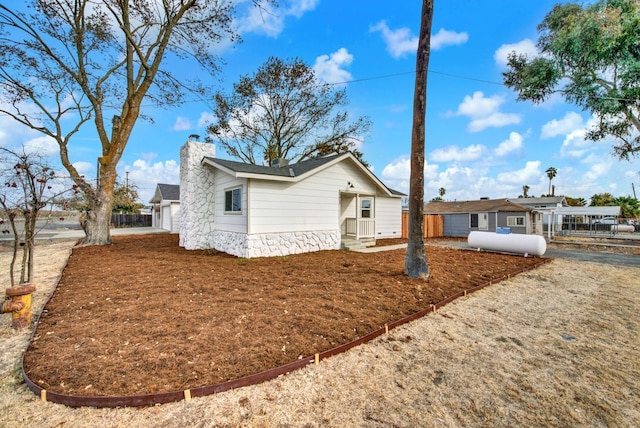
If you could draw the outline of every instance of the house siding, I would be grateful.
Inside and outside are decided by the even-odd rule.
[[[180,203],[178,202],[171,202],[170,207],[170,213],[171,217],[170,226],[170,231],[173,233],[178,233],[179,231],[180,215]]]
[[[339,230],[342,222],[340,190],[347,190],[347,182],[364,183],[357,190],[369,194],[375,195],[376,189],[356,167],[345,162],[341,162],[319,172],[299,182],[294,183],[260,180],[251,180],[250,203],[251,208],[250,225],[250,233],[270,233]],[[353,217],[356,211],[354,205],[349,216]]]
[[[466,237],[470,231],[469,222],[469,214],[463,213],[465,214],[444,214],[444,237]]]
[[[248,203],[248,180],[243,178],[236,178],[224,172],[210,168],[215,174],[215,223],[214,230],[221,231],[239,233],[247,233],[248,229],[247,221]],[[225,213],[225,190],[236,188],[241,186],[242,192],[241,211],[238,213]]]
[[[444,237],[467,237],[471,231],[482,231],[495,232],[498,227],[510,227],[511,233],[518,234],[527,234],[530,228],[530,217],[528,212],[488,212],[488,226],[486,230],[480,229],[476,227],[470,227],[469,215],[477,213],[466,213],[444,214]],[[519,227],[507,226],[507,218],[512,216],[525,217],[525,225]]]
[[[376,198],[375,208],[376,226],[376,238],[398,238],[402,236],[402,215],[401,198]]]

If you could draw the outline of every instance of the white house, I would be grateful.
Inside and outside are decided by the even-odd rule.
[[[152,227],[160,228],[168,230],[173,233],[178,233],[179,229],[180,192],[180,186],[172,184],[157,184],[156,190],[154,196],[149,202],[153,204],[152,215]]]
[[[403,194],[389,189],[351,153],[336,154],[306,160],[289,166],[285,160],[268,167],[215,158],[215,145],[189,141],[181,148],[180,163],[180,245],[187,249],[214,249],[241,257],[277,256],[322,250],[340,249],[344,239],[368,239],[401,237],[401,203]]]

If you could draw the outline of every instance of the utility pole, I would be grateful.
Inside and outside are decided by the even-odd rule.
[[[125,188],[127,191],[128,193],[129,187],[129,171],[126,171],[126,175]]]

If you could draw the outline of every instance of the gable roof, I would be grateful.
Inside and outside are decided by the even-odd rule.
[[[562,206],[568,206],[565,196],[552,196],[550,197],[536,197],[518,198],[517,203],[527,206],[538,208],[551,207],[557,207],[559,203],[561,207]]]
[[[158,183],[156,189],[154,196],[150,201],[150,203],[159,203],[164,200],[171,201],[180,201],[180,186],[173,184],[164,184]]]
[[[283,166],[266,166],[249,164],[241,162],[221,159],[210,157],[204,157],[201,163],[210,165],[223,171],[237,178],[248,178],[281,181],[297,182],[302,180],[311,175],[342,161],[347,160],[352,162],[370,178],[386,193],[390,196],[407,196],[401,192],[390,189],[383,183],[365,166],[350,152],[324,156],[308,159],[294,164]]]
[[[428,202],[424,207],[424,213],[428,214],[470,213],[487,212],[528,212],[532,209],[506,199],[482,199],[484,200],[442,202],[436,201]]]

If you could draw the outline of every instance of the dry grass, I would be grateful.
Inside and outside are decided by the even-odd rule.
[[[40,401],[20,383],[18,366],[20,354],[26,346],[29,333],[13,333],[8,315],[0,317],[0,426],[123,426],[136,427],[159,426],[428,426],[640,426],[640,269],[558,260],[448,305],[437,313],[393,331],[390,335],[291,374],[263,384],[185,402],[140,409],[74,409]],[[35,305],[41,305],[52,288],[68,254],[70,244],[56,244],[38,248]],[[6,266],[4,255],[0,254],[0,264]]]

